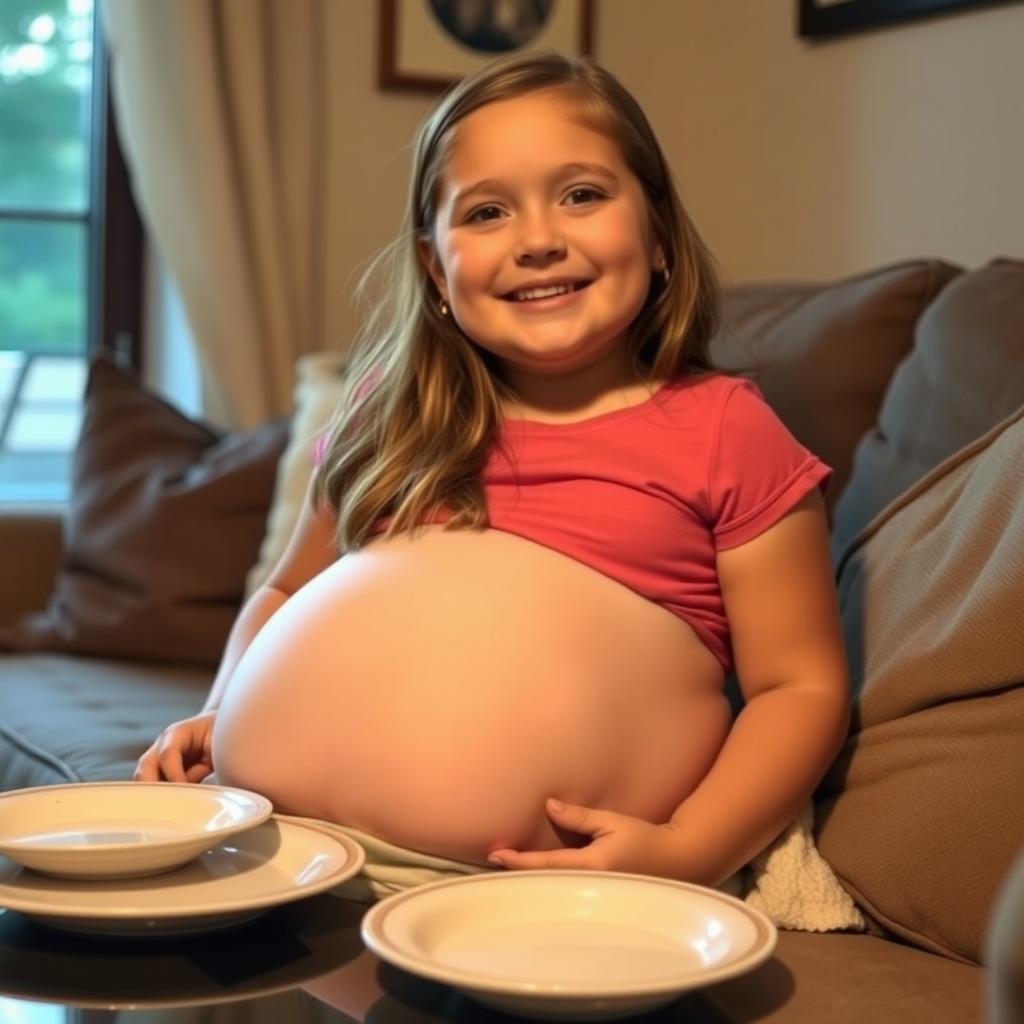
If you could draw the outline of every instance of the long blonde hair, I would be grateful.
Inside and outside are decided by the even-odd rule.
[[[375,522],[390,516],[386,537],[412,529],[437,508],[448,509],[447,529],[484,528],[489,524],[481,473],[499,427],[503,403],[516,397],[492,354],[472,343],[438,308],[439,294],[417,252],[417,240],[432,237],[443,173],[458,122],[485,104],[555,88],[569,93],[582,120],[617,143],[644,192],[653,231],[671,271],[668,281],[652,273],[650,294],[630,330],[627,342],[635,371],[644,380],[665,380],[686,371],[711,371],[707,346],[717,326],[720,288],[714,262],[682,206],[663,153],[638,103],[612,74],[587,57],[573,59],[554,53],[533,53],[500,59],[461,81],[445,94],[418,130],[414,143],[413,171],[400,235],[373,260],[357,288],[357,296],[368,304],[368,314],[352,346],[342,396],[319,471],[313,499],[337,511],[336,541],[341,552],[359,549],[369,538]]]

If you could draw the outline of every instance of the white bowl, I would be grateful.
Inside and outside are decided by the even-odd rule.
[[[267,822],[224,840],[177,869],[142,878],[88,880],[52,878],[39,874],[0,856],[0,905],[50,926],[73,932],[125,936],[186,934],[234,926],[274,906],[294,902],[324,891],[358,874],[366,860],[362,846],[345,834],[331,832],[314,821],[304,825],[272,816]],[[0,969],[5,965],[3,948],[0,944]]]
[[[71,879],[106,879],[139,877],[171,870],[197,857],[227,837],[259,825],[270,817],[273,809],[270,801],[260,795],[231,787],[177,783],[103,782],[36,787],[0,794],[0,854],[36,872]]]
[[[644,1011],[672,1001],[684,992],[746,973],[772,955],[778,932],[768,917],[745,903],[711,888],[642,875],[577,870],[531,870],[472,875],[430,884],[386,898],[368,911],[360,925],[364,942],[376,955],[400,968],[452,986],[486,1004],[517,1014],[571,1020],[606,1019]]]

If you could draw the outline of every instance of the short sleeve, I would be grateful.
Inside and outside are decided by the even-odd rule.
[[[797,441],[768,404],[755,384],[742,378],[733,378],[721,404],[717,429],[712,440],[709,462],[708,489],[712,530],[717,550],[736,547],[754,538],[776,523],[816,485],[824,493],[833,470]]]

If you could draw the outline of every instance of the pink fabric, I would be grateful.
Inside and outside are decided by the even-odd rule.
[[[313,447],[313,461],[315,466],[319,466],[323,459],[330,440],[330,431],[324,431],[315,439]],[[359,403],[380,377],[380,369],[375,367],[355,390],[354,402]]]
[[[824,492],[833,470],[796,441],[750,381],[721,375],[677,378],[641,404],[565,425],[508,419],[490,455],[483,476],[491,526],[552,548],[595,569],[673,612],[690,625],[728,672],[734,663],[716,565],[716,552],[746,543],[773,525],[816,485]],[[374,525],[375,536],[387,528],[388,517]],[[431,520],[443,523],[449,516],[443,510]]]
[[[323,432],[314,440],[312,455],[314,466],[319,466],[323,459],[329,440],[329,432]]]

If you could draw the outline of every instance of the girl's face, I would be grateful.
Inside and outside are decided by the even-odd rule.
[[[571,101],[552,90],[492,103],[472,112],[457,125],[449,162],[442,173],[433,243],[421,242],[420,253],[462,332],[500,359],[511,383],[522,392],[542,378],[558,377],[563,382],[582,371],[592,384],[617,386],[633,380],[624,341],[647,296],[652,273],[664,266],[662,252],[653,235],[642,186],[626,164],[615,142],[574,118]]]

